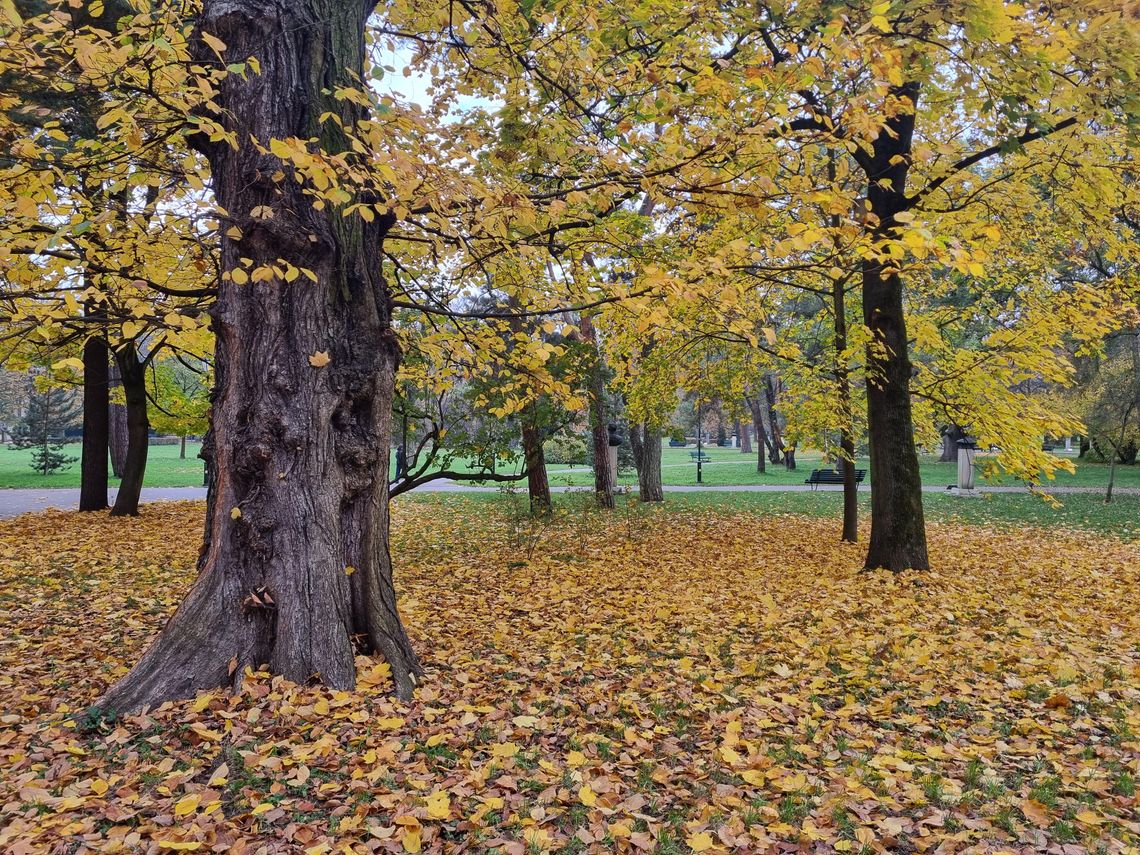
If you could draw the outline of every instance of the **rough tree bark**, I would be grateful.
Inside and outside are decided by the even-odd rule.
[[[100,335],[93,335],[84,344],[82,357],[84,366],[83,389],[83,433],[81,471],[80,511],[100,511],[108,508],[109,377],[109,352],[105,339]]]
[[[910,391],[911,370],[903,308],[903,284],[898,270],[880,259],[865,259],[861,267],[864,321],[874,337],[867,350],[868,400],[872,518],[866,568],[907,569],[925,570],[929,567],[918,460],[914,441]],[[907,207],[906,186],[920,85],[911,82],[891,88],[891,97],[899,106],[899,111],[887,120],[874,142],[871,154],[862,159],[867,179],[868,228],[875,243],[886,239],[894,225],[894,215]]]
[[[763,384],[761,402],[761,415],[769,451],[769,461],[774,464],[782,463],[784,449],[776,406],[779,383],[779,377],[773,374],[765,375]]]
[[[795,470],[797,466],[795,456],[796,446],[794,445],[784,447],[783,457],[783,461],[786,469],[790,471]]]
[[[736,428],[740,442],[739,443],[742,455],[750,455],[752,452],[752,446],[749,429],[749,425],[741,420],[737,420],[736,424]]]
[[[552,503],[541,433],[535,422],[532,405],[524,413],[521,430],[524,459],[527,472],[529,503],[531,514],[537,516],[548,515],[552,509]]]
[[[647,423],[629,424],[629,436],[637,471],[639,490],[639,501],[644,502],[663,502],[663,496],[661,464],[662,432],[651,428]]]
[[[835,372],[837,385],[840,426],[841,469],[843,477],[843,519],[841,540],[854,543],[858,538],[858,508],[857,483],[855,477],[855,447],[850,378],[845,356],[848,345],[848,334],[845,295],[845,278],[837,278],[832,281],[833,320],[835,360]]]
[[[128,443],[127,415],[125,404],[113,403],[109,406],[108,427],[108,450],[110,458],[111,471],[115,478],[122,478],[126,459]],[[109,386],[111,390],[122,386],[119,369],[116,361],[111,359],[109,374]]]
[[[847,351],[849,341],[846,302],[846,289],[850,273],[832,277],[831,281],[834,343],[834,368],[837,387],[840,425],[840,463],[843,481],[843,518],[841,540],[854,543],[858,538],[858,486],[855,473],[855,443],[850,374]],[[828,171],[829,180],[834,182],[838,176],[834,155],[829,152]],[[832,216],[830,222],[835,236],[839,234],[842,221],[838,214]],[[836,251],[841,249],[836,237]]]
[[[361,108],[330,94],[339,86],[358,86],[363,75],[364,27],[371,5],[320,0],[205,0],[199,26],[227,44],[226,63],[258,57],[261,74],[227,76],[218,97],[226,126],[235,132],[239,148],[197,140],[210,160],[217,198],[243,234],[221,238],[222,269],[237,269],[243,256],[259,266],[283,261],[314,272],[318,280],[221,282],[213,317],[220,366],[211,433],[213,493],[199,575],[188,595],[138,664],[97,703],[106,710],[124,711],[239,682],[246,666],[262,666],[297,683],[316,680],[342,690],[355,685],[354,653],[379,651],[391,666],[397,695],[409,698],[421,669],[398,616],[389,551],[388,466],[392,396],[400,352],[390,325],[390,295],[381,277],[382,242],[393,219],[378,215],[370,224],[334,209],[316,210],[294,180],[273,181],[273,173],[288,168],[264,149],[272,138],[321,139],[323,150],[353,159],[348,141],[334,122],[319,120],[323,112],[333,112],[349,128],[363,116]],[[250,216],[257,206],[269,206],[273,218]]]
[[[604,365],[593,324],[587,315],[582,315],[580,322],[580,333],[583,339],[593,350],[594,360],[589,372],[587,389],[593,449],[595,493],[598,506],[605,509],[613,509],[615,505],[612,485],[616,479],[611,476],[610,470],[605,388]]]
[[[110,516],[137,516],[149,448],[149,426],[145,380],[145,362],[139,359],[137,350],[133,344],[129,344],[116,351],[115,359],[126,402],[127,449],[123,464],[120,486]]]
[[[757,473],[766,473],[766,459],[768,440],[761,411],[762,403],[759,397],[750,395],[745,397],[745,401],[749,407],[752,415],[753,430],[756,436]]]
[[[963,439],[966,435],[965,431],[959,426],[955,424],[950,424],[943,429],[942,436],[942,451],[938,462],[956,462],[958,458],[958,448],[957,444],[958,440]]]

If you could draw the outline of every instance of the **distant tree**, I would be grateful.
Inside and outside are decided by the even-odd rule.
[[[27,405],[30,389],[29,377],[26,373],[14,371],[0,370],[0,439],[7,440],[12,437],[17,423],[21,420]]]
[[[1085,390],[1086,404],[1084,417],[1093,447],[1102,451],[1109,463],[1109,474],[1105,502],[1112,502],[1116,466],[1119,462],[1127,465],[1135,463],[1140,436],[1140,332],[1130,331],[1117,337],[1115,352],[1109,354]]]
[[[34,387],[29,397],[26,412],[14,432],[13,446],[17,448],[33,448],[31,467],[46,476],[75,462],[79,459],[64,453],[64,431],[76,424],[81,412],[81,403],[72,391],[58,387],[40,390]]]
[[[209,371],[206,365],[191,365],[175,359],[168,359],[153,364],[148,374],[147,393],[153,408],[150,417],[151,426],[160,433],[177,435],[181,438],[180,458],[186,458],[186,437],[204,435],[208,426],[209,390]]]

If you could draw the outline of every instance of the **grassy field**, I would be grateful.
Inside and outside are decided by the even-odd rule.
[[[200,447],[199,443],[192,442],[187,444],[186,459],[179,459],[179,445],[154,445],[150,446],[144,485],[151,487],[168,487],[201,486],[203,482],[204,463],[197,456]],[[31,470],[31,449],[13,449],[5,445],[0,447],[0,488],[55,488],[76,487],[80,486],[80,465],[78,460],[65,469],[47,476]],[[79,442],[65,446],[65,453],[78,459],[82,453]],[[118,486],[118,479],[112,478],[111,485]]]
[[[988,494],[979,498],[965,499],[950,495],[926,493],[923,498],[927,521],[939,523],[960,523],[975,526],[989,526],[998,532],[1020,528],[1065,529],[1101,534],[1127,541],[1140,541],[1140,495],[1120,495],[1108,506],[1097,494],[1070,494],[1062,496],[1060,506],[1054,507],[1037,496],[1025,494]],[[618,497],[618,514],[633,520],[643,515],[699,508],[715,509],[728,513],[746,512],[765,517],[793,514],[835,519],[835,536],[839,534],[842,506],[839,492],[714,492],[670,493],[663,505],[641,506],[633,492]],[[409,493],[395,501],[435,504],[443,508],[473,508],[482,505],[497,505],[504,514],[522,519],[526,512],[526,493],[524,487],[512,493]],[[554,495],[555,510],[561,515],[592,514],[593,496],[586,490]],[[864,493],[860,499],[861,534],[864,539],[869,532],[870,496]]]
[[[755,455],[743,455],[737,449],[715,448],[705,449],[712,461],[702,465],[703,484],[711,486],[749,485],[802,485],[813,469],[821,466],[819,453],[809,453],[798,455],[796,471],[788,471],[781,465],[769,464],[766,474],[756,473]],[[186,459],[180,459],[178,445],[151,446],[145,482],[150,487],[202,486],[203,463],[197,457],[199,443],[188,443]],[[80,472],[78,461],[67,469],[45,477],[30,469],[31,451],[0,446],[0,488],[32,488],[79,487]],[[663,448],[662,463],[663,484],[673,486],[696,485],[696,466],[689,457],[694,448]],[[1109,471],[1107,465],[1074,459],[1076,474],[1058,473],[1055,481],[1045,483],[1052,486],[1105,487]],[[580,465],[548,464],[550,483],[557,486],[590,486],[593,482],[590,468]],[[945,486],[956,482],[956,463],[938,463],[934,457],[923,457],[921,464],[923,484]],[[1140,466],[1119,466],[1117,470],[1117,487],[1140,487]],[[1006,477],[984,482],[996,485],[1014,486],[1025,482]],[[619,482],[624,485],[636,485],[636,475],[630,471],[620,475]],[[79,458],[81,446],[73,444],[66,447],[67,454]],[[869,468],[869,462],[863,458],[859,463],[860,468]]]
[[[812,469],[821,467],[820,454],[814,453],[797,454],[797,469],[789,472],[781,465],[768,464],[766,474],[757,473],[755,455],[743,455],[738,449],[714,448],[705,450],[711,461],[702,465],[702,483],[711,486],[783,484],[802,485]],[[691,448],[664,448],[662,454],[662,478],[665,485],[696,485],[696,466],[689,455],[696,450]],[[1077,486],[1100,487],[1107,485],[1108,469],[1106,465],[1072,458],[1077,467],[1076,473],[1058,473],[1054,481],[1045,483],[1054,486]],[[925,485],[944,486],[957,483],[957,463],[939,463],[933,456],[921,458],[921,476]],[[581,486],[592,484],[592,475],[587,467],[549,464],[551,483]],[[1119,466],[1117,470],[1116,486],[1140,487],[1140,466]],[[1013,486],[1025,483],[1007,476],[984,482],[995,485]],[[631,470],[618,477],[621,484],[636,484],[636,475]],[[859,459],[858,468],[869,469],[869,460]],[[989,458],[981,456],[978,464]]]

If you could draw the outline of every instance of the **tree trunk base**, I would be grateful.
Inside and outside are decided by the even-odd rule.
[[[266,669],[299,684],[320,683],[339,690],[351,690],[355,683],[355,654],[379,652],[391,667],[396,696],[409,701],[423,671],[410,646],[397,616],[370,632],[366,626],[323,626],[324,643],[300,651],[289,625],[296,616],[281,612],[268,589],[246,590],[239,582],[238,574],[227,574],[216,568],[207,567],[163,630],[131,672],[108,691],[95,705],[99,710],[122,714],[193,696],[202,690],[238,688],[246,669]],[[347,609],[354,617],[364,610],[355,602]],[[371,634],[376,643],[366,641]]]

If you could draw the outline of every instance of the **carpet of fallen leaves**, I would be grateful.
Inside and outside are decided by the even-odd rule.
[[[694,510],[606,516],[575,511],[552,525],[527,527],[487,503],[413,502],[398,505],[394,529],[402,610],[429,673],[411,704],[390,699],[386,665],[361,658],[358,692],[334,692],[249,674],[239,695],[209,694],[117,722],[83,720],[84,709],[136,656],[190,581],[200,530],[200,504],[149,506],[137,521],[55,512],[0,523],[0,841],[1,852],[505,852],[1005,852],[1140,853],[1140,547],[1074,533],[931,527],[933,572],[899,576],[858,571],[861,547],[837,544],[835,522]]]

